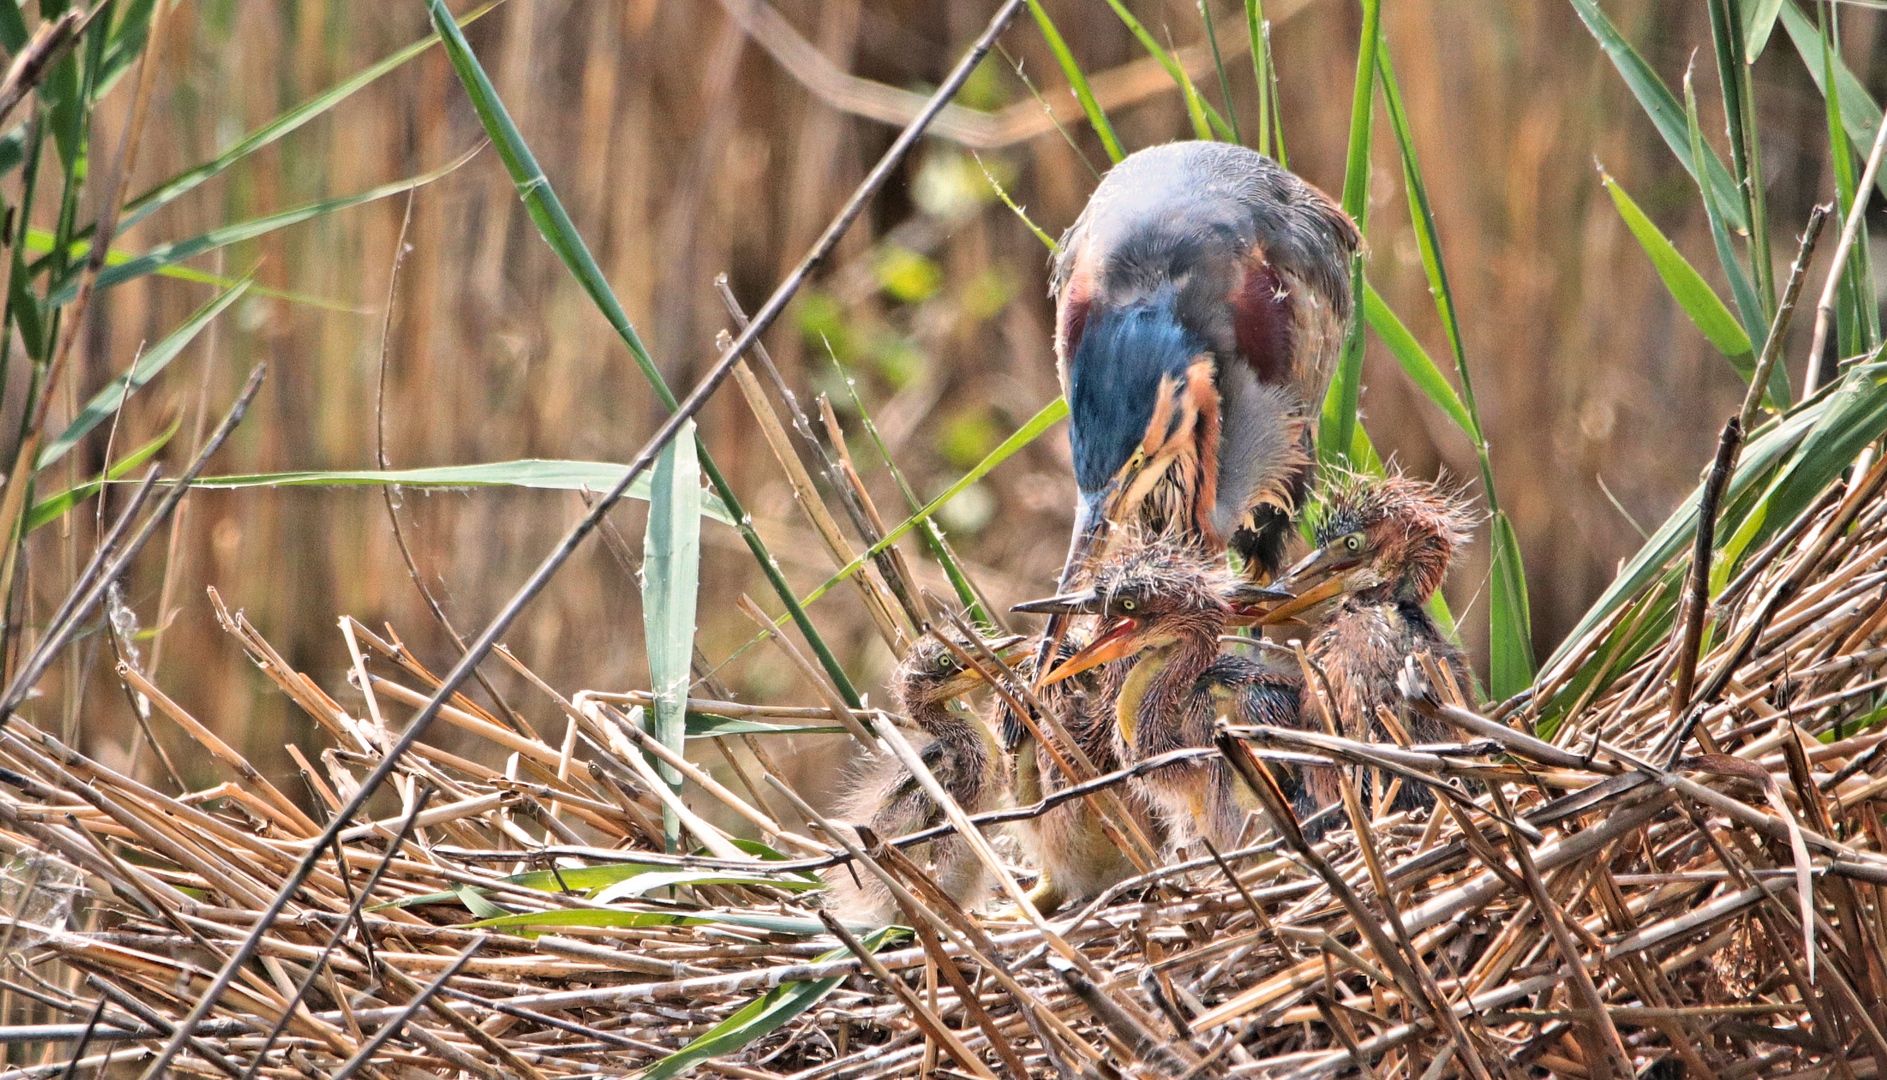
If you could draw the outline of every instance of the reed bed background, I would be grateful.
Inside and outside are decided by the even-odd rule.
[[[1598,184],[1599,159],[1688,255],[1708,262],[1709,230],[1682,173],[1568,4],[1402,4],[1382,13],[1446,252],[1497,476],[1526,560],[1536,643],[1544,656],[1641,541],[1691,484],[1739,390],[1735,375],[1680,312]],[[712,281],[721,272],[750,307],[805,246],[896,128],[839,108],[934,83],[987,13],[988,3],[786,2],[772,8],[799,39],[717,3],[510,1],[466,31],[669,382],[688,385],[728,320]],[[982,147],[930,138],[767,344],[799,392],[834,391],[849,374],[919,498],[933,497],[1055,395],[1042,245],[991,195],[977,158],[1050,235],[1071,221],[1107,159],[1039,33],[1013,31],[968,90]],[[386,360],[386,455],[395,468],[544,457],[620,461],[661,415],[622,345],[536,234],[495,154],[489,150],[416,192]],[[394,621],[430,656],[450,648],[413,587],[372,490],[295,489],[193,495],[175,546],[141,559],[127,595],[170,690],[268,770],[289,768],[281,744],[310,733],[216,632],[202,588],[212,583],[331,688],[347,664],[330,630],[338,612]],[[136,447],[179,418],[190,434],[202,399],[226,402],[256,360],[272,363],[256,412],[213,472],[372,467],[382,319],[405,197],[395,195],[238,244],[190,264],[233,277],[255,270],[257,286],[125,410],[118,442]],[[146,132],[129,191],[174,175],[428,33],[424,6],[185,4],[163,23]],[[435,47],[126,232],[132,250],[427,173],[478,145],[484,133]],[[456,626],[475,630],[581,506],[571,493],[490,489],[403,497],[409,544]],[[1059,428],[984,479],[943,518],[952,541],[999,605],[1037,593],[1051,580],[1073,497]],[[1270,4],[1283,123],[1293,166],[1334,194],[1342,185],[1359,9],[1327,0]],[[564,571],[509,642],[558,683],[627,686],[645,682],[638,589],[599,547]],[[1088,0],[1045,6],[1096,83],[1126,88],[1109,113],[1129,148],[1190,133],[1182,96],[1105,6]],[[1785,42],[1758,63],[1770,205],[1778,221],[1796,221],[1832,191],[1815,87]],[[802,593],[830,572],[736,394],[722,394],[703,417],[701,433]],[[214,286],[145,278],[100,294],[68,390],[87,396],[216,293]],[[1376,443],[1417,474],[1478,475],[1472,446],[1371,341],[1363,406]],[[1394,137],[1378,122],[1370,279],[1438,358],[1446,354],[1394,168]],[[718,660],[752,636],[732,600],[767,588],[733,532],[713,525],[706,532],[701,648]],[[1673,87],[1710,28],[1703,4],[1607,7]],[[814,608],[822,632],[868,691],[890,660],[844,589]],[[92,527],[81,514],[37,538],[29,579],[34,614],[55,603]],[[1158,38],[1194,50],[1204,41],[1197,8],[1179,0],[1133,7]],[[766,696],[797,684],[775,654],[755,649],[725,673],[742,692]],[[131,726],[107,680],[86,683],[87,733],[123,743]],[[1489,546],[1480,536],[1449,588],[1456,608],[1486,614]],[[1876,70],[1876,15],[1844,11],[1844,50],[1855,72]],[[883,507],[903,506],[885,471],[861,444],[858,466]],[[1234,112],[1256,122],[1248,60],[1231,58]],[[96,438],[71,457],[70,478],[95,475],[104,451]],[[98,130],[115,138],[131,94],[106,97]],[[1074,147],[1046,122],[1016,67],[1061,115]],[[1722,129],[1713,87],[1700,91],[1707,131]],[[1485,658],[1485,618],[1468,617],[1465,638]],[[1244,15],[1227,4],[1220,30],[1231,48]],[[833,404],[857,440],[857,410],[838,392]],[[624,507],[621,531],[640,534],[640,510]],[[319,302],[258,295],[264,286]],[[1801,345],[1786,357],[1800,385]]]

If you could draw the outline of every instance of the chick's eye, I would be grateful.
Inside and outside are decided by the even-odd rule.
[[[1359,533],[1352,533],[1343,538],[1343,543],[1346,549],[1351,552],[1355,552],[1360,550],[1363,544],[1363,536]]]
[[[1124,598],[1118,602],[1121,610],[1129,612],[1136,610],[1138,606],[1137,602],[1131,598]]]

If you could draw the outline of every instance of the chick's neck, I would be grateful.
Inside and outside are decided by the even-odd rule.
[[[1183,707],[1193,691],[1198,679],[1217,657],[1219,650],[1218,636],[1222,626],[1200,618],[1198,625],[1186,627],[1173,641],[1150,648],[1140,654],[1126,678],[1117,701],[1117,719],[1122,735],[1129,746],[1137,746],[1138,732],[1169,719],[1169,714]]]

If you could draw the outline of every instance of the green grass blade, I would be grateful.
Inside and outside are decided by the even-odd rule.
[[[809,878],[792,875],[769,875],[723,870],[676,870],[665,868],[628,877],[597,892],[592,898],[596,903],[613,903],[628,899],[640,899],[656,889],[710,885],[750,886],[774,888],[796,893],[823,889],[826,883],[816,877]]]
[[[1118,162],[1125,156],[1125,152],[1108,118],[1095,99],[1085,74],[1062,36],[1038,0],[1028,0],[1028,7],[1065,76],[1069,80],[1070,86],[1111,161]]]
[[[121,6],[104,48],[99,70],[90,94],[91,101],[95,102],[107,95],[122,75],[127,72],[143,53],[158,0],[130,0]]]
[[[1363,0],[1363,25],[1360,38],[1341,203],[1366,238],[1371,140],[1378,51],[1381,40],[1381,0]],[[1324,462],[1335,464],[1349,460],[1356,438],[1364,344],[1361,304],[1356,306],[1334,376],[1324,401],[1319,436],[1319,456]],[[1364,294],[1363,251],[1361,244],[1351,260],[1352,296],[1360,297]]]
[[[708,1059],[733,1052],[768,1034],[818,1004],[844,981],[844,976],[807,982],[789,983],[774,989],[739,1010],[680,1050],[655,1062],[634,1080],[668,1080]],[[884,928],[867,935],[861,943],[874,953],[909,932],[896,928]],[[838,960],[851,954],[844,947],[822,954],[815,962]]]
[[[524,459],[498,462],[388,470],[306,470],[204,477],[192,485],[198,489],[225,490],[262,488],[380,486],[443,491],[490,487],[512,487],[541,490],[602,492],[611,489],[627,468],[619,463],[570,460]],[[712,492],[703,492],[700,513],[730,527],[735,518]],[[651,484],[646,474],[633,481],[626,497],[648,502]]]
[[[672,412],[678,403],[565,208],[462,33],[441,0],[427,0],[433,24],[460,81],[506,167],[535,226],[628,349],[660,401]],[[698,456],[702,471],[734,519],[742,539],[842,698],[853,708],[863,704],[848,675],[805,612],[769,550],[748,521],[738,498],[709,454],[702,450]]]
[[[1817,8],[1821,22],[1816,34],[1819,61],[1822,67],[1826,124],[1837,194],[1835,226],[1844,226],[1848,210],[1855,202],[1859,180],[1856,170],[1854,149],[1848,138],[1843,102],[1850,96],[1850,88],[1842,84],[1835,71],[1838,49],[1833,46],[1832,13]],[[1866,249],[1866,228],[1864,220],[1843,270],[1838,289],[1835,321],[1837,346],[1841,356],[1852,355],[1860,350],[1863,334],[1858,299],[1862,295],[1858,273],[1864,264]],[[1865,102],[1865,91],[1855,87],[1854,92],[1862,94]]]
[[[1783,0],[1745,0],[1745,62],[1753,65],[1765,49],[1783,6]]]
[[[1746,382],[1755,372],[1751,341],[1741,325],[1706,282],[1610,175],[1601,171],[1601,180],[1626,224],[1651,260],[1661,279],[1684,312],[1713,345],[1727,357]]]
[[[1692,157],[1683,110],[1674,95],[1601,10],[1596,0],[1570,0],[1575,11],[1596,39],[1666,143],[1693,178],[1712,185],[1733,229],[1741,231],[1750,227],[1741,210],[1742,200],[1734,180],[1714,151],[1708,151],[1701,162]]]
[[[1463,431],[1473,438],[1476,426],[1466,407],[1444,375],[1395,313],[1372,287],[1366,283],[1364,297],[1364,318],[1389,349],[1411,381]]]
[[[701,483],[695,449],[694,425],[691,421],[659,454],[651,471],[650,496],[641,579],[646,652],[653,696],[653,734],[658,742],[680,754],[685,749],[685,717],[695,637],[700,560]],[[667,851],[679,851],[680,822],[672,809],[664,806],[664,837]],[[681,791],[681,775],[673,766],[658,761],[657,769],[673,791]]]
[[[1756,494],[1760,486],[1770,508],[1805,505],[1852,464],[1853,455],[1839,456],[1842,448],[1862,445],[1887,431],[1887,363],[1856,365],[1827,393],[1797,405],[1793,411],[1753,432],[1726,489],[1717,533],[1726,538],[1724,550],[1746,550],[1774,531],[1772,525],[1788,519],[1756,503]],[[1689,550],[1694,531],[1699,490],[1695,489],[1627,563],[1562,644],[1548,665],[1562,662],[1565,652],[1662,575],[1671,562]],[[1774,490],[1768,481],[1786,468],[1793,474],[1786,488]],[[1748,517],[1761,513],[1767,518],[1746,534],[1741,528]],[[1810,433],[1819,432],[1813,454],[1802,452]],[[1720,562],[1727,572],[1735,560],[1726,558]]]
[[[310,204],[247,221],[221,226],[191,238],[164,244],[104,268],[97,277],[96,288],[103,290],[162,270],[182,261],[347,209],[410,191],[439,179],[466,163],[472,155],[468,154],[433,171],[352,195]],[[78,293],[78,269],[91,244],[79,240],[69,245],[70,268],[48,302],[55,307],[70,303]]]
[[[968,577],[935,521],[927,518],[918,527],[919,535],[944,572],[970,621],[994,628],[1001,626],[980,601]],[[858,393],[855,380],[843,378],[843,383],[880,460],[890,474],[912,513],[922,510],[921,503],[894,460],[871,415]]]
[[[1713,190],[1707,184],[1699,187],[1720,265],[1729,283],[1746,336],[1751,345],[1766,338],[1770,317],[1734,249]],[[1692,80],[1687,72],[1684,82],[1687,123],[1694,156],[1700,156],[1704,147]],[[1789,391],[1785,365],[1775,364],[1772,369],[1770,387],[1765,390],[1772,405],[1788,402]],[[1749,363],[1753,374],[1754,358]]]
[[[987,182],[998,198],[1050,252],[1051,256],[1059,251],[1059,246],[1056,240],[1032,220],[1024,208],[1016,203],[984,162],[979,154],[972,151],[972,155]]]
[[[141,466],[161,451],[180,428],[181,420],[180,416],[155,438],[110,466],[102,477],[80,484],[35,503],[27,513],[23,531],[29,531],[58,519],[79,503],[102,490],[107,482],[119,479],[132,470]]]
[[[1742,202],[1743,219],[1748,223],[1754,288],[1764,298],[1762,326],[1767,329],[1768,313],[1775,303],[1769,252],[1765,194],[1760,171],[1760,149],[1755,134],[1756,114],[1753,84],[1743,57],[1745,41],[1739,0],[1706,0],[1710,13],[1713,42],[1731,152],[1730,168]],[[1701,156],[1702,139],[1692,139],[1693,159]],[[1752,340],[1761,341],[1764,331],[1751,331]],[[1686,95],[1690,96],[1688,71]],[[1694,105],[1687,105],[1687,112],[1694,111]]]
[[[0,47],[4,48],[9,55],[17,55],[25,46],[29,40],[29,34],[19,5],[15,4],[0,5]]]
[[[1184,68],[1170,51],[1163,47],[1126,6],[1123,0],[1106,0],[1123,24],[1142,46],[1170,75],[1185,97],[1196,138],[1202,140],[1218,138],[1230,139],[1232,135],[1229,126],[1213,107],[1201,99]]]
[[[1057,397],[944,491],[912,516],[888,531],[882,539],[806,596],[804,603],[814,602],[860,569],[870,560],[936,513],[939,509],[1021,449],[1033,442],[1069,413],[1065,398]]]
[[[438,42],[437,35],[429,35],[372,64],[334,86],[293,107],[249,133],[213,159],[163,181],[128,201],[122,212],[120,230],[128,229],[159,209],[225,171],[243,159],[281,139],[332,110],[361,89],[424,54]],[[457,21],[460,27],[469,25],[496,6],[488,2]]]
[[[59,460],[88,433],[114,415],[130,395],[134,394],[171,363],[213,319],[247,291],[248,282],[244,281],[212,300],[140,357],[126,375],[116,376],[95,394],[63,432],[43,448],[35,465],[35,470],[43,470]]]
[[[1882,118],[1882,112],[1862,83],[1847,66],[1837,50],[1824,50],[1822,34],[1816,23],[1810,20],[1790,0],[1780,7],[1781,20],[1809,75],[1825,99],[1833,99],[1846,141],[1859,146],[1871,146]],[[1887,170],[1883,170],[1877,180],[1877,190],[1887,194]],[[1844,212],[1851,203],[1851,197],[1841,200],[1839,208]]]
[[[344,314],[371,314],[371,309],[333,299],[287,290],[275,289],[251,283],[250,290],[253,295]],[[172,264],[158,268],[154,275],[170,279],[213,286],[219,289],[232,288],[244,278],[216,274],[179,264]],[[45,255],[53,249],[54,236],[46,230],[34,228],[28,230],[23,249],[28,254]],[[141,257],[144,253],[115,248],[107,254],[106,267],[120,266]],[[83,253],[87,248],[77,244],[76,250]]]
[[[1492,517],[1490,532],[1492,548],[1490,594],[1490,689],[1496,700],[1503,700],[1520,692],[1532,683],[1535,670],[1530,636],[1531,616],[1518,539],[1504,511],[1495,510]]]
[[[816,919],[775,916],[739,911],[705,911],[693,915],[662,911],[638,910],[625,908],[605,909],[583,908],[520,913],[469,923],[465,929],[495,928],[519,930],[527,934],[535,927],[631,928],[723,924],[767,932],[801,936],[815,936],[826,932],[824,925]],[[402,900],[382,907],[411,906],[418,901]]]
[[[1778,524],[1789,522],[1810,505],[1825,488],[1849,468],[1861,449],[1887,431],[1887,364],[1875,362],[1853,368],[1826,399],[1826,414],[1809,430],[1788,463],[1774,477],[1729,540],[1722,544],[1725,568]]]
[[[1272,81],[1268,29],[1263,13],[1262,0],[1245,0],[1244,4],[1254,78],[1258,96],[1258,134],[1256,148],[1260,153],[1271,154],[1272,100]],[[1228,110],[1230,98],[1228,93]]]
[[[1461,403],[1467,418],[1453,417],[1478,448],[1485,448],[1453,294],[1442,255],[1438,231],[1415,148],[1412,130],[1402,100],[1387,46],[1378,49],[1378,68],[1387,114],[1398,143],[1411,219],[1422,263],[1462,386]],[[1492,477],[1484,477],[1491,493]]]
[[[1196,0],[1207,35],[1224,104],[1225,114],[1231,128],[1231,140],[1236,143],[1243,144],[1243,139],[1234,104],[1229,80],[1221,53],[1210,5],[1206,0]]]

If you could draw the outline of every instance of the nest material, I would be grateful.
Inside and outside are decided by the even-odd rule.
[[[1887,1052],[1887,842],[1875,803],[1887,794],[1881,702],[1887,681],[1887,504],[1865,483],[1780,540],[1724,592],[1687,708],[1670,700],[1679,649],[1662,637],[1631,665],[1619,661],[1649,600],[1567,651],[1567,662],[1543,675],[1535,700],[1564,699],[1599,665],[1547,740],[1532,735],[1529,706],[1489,720],[1413,665],[1404,683],[1414,705],[1457,725],[1462,746],[1405,752],[1296,731],[1226,731],[1219,747],[1263,793],[1262,758],[1333,761],[1437,788],[1437,808],[1356,824],[1355,797],[1314,847],[1285,819],[1245,851],[1210,853],[1123,884],[1082,909],[1044,918],[1016,903],[1028,874],[980,843],[1005,889],[988,914],[954,906],[892,841],[827,848],[816,813],[771,781],[767,750],[730,762],[730,790],[691,766],[689,803],[666,796],[643,738],[608,695],[557,696],[568,729],[544,734],[457,697],[440,719],[512,756],[502,772],[438,748],[445,726],[400,763],[386,817],[347,829],[175,1063],[202,1075],[552,1077],[676,1072],[831,1080],[936,1073],[958,1076],[1517,1076],[1521,1075],[1882,1076]],[[353,715],[284,661],[240,616],[223,613],[227,627],[333,742],[303,773],[320,806],[310,815],[133,670],[127,681],[231,771],[231,782],[174,798],[86,757],[18,718],[0,736],[0,840],[10,852],[3,985],[14,1078],[148,1060],[186,1015],[307,846],[437,680],[399,645],[348,622],[368,707]],[[821,913],[812,872],[846,860],[896,883],[916,935],[846,929]],[[759,860],[700,814],[713,812],[795,858]],[[663,809],[716,857],[662,855]],[[832,710],[719,706],[705,712],[831,723]]]

